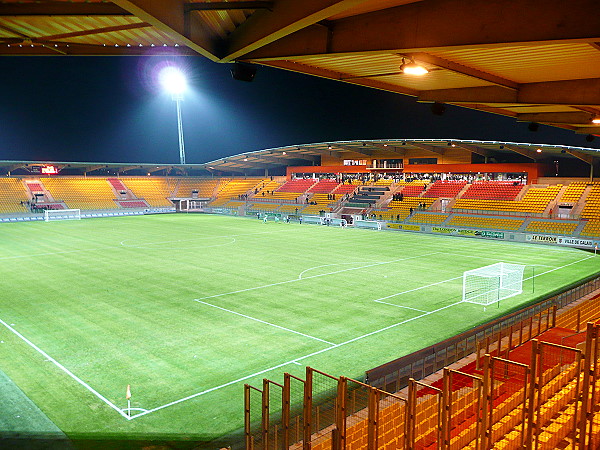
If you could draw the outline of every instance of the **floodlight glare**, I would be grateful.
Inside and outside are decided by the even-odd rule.
[[[186,79],[183,73],[178,69],[174,67],[166,67],[160,72],[159,76],[159,80],[162,87],[169,93],[173,95],[181,95],[186,90],[187,84]]]

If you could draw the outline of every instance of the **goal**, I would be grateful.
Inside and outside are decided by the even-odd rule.
[[[81,213],[80,209],[64,209],[62,210],[44,210],[44,219],[47,223],[49,221],[60,220],[81,220]]]
[[[499,301],[522,293],[524,265],[512,264],[500,262],[498,263],[464,272],[463,277],[463,301],[477,304],[488,305]]]

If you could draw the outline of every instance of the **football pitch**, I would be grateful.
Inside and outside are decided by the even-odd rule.
[[[361,377],[366,370],[445,339],[529,303],[543,295],[600,271],[600,256],[574,249],[401,232],[390,232],[290,223],[264,223],[256,219],[203,215],[173,214],[69,221],[0,224],[0,433],[50,434],[60,430],[71,437],[90,439],[166,438],[207,441],[238,430],[243,424],[243,383],[259,386],[263,377],[280,382],[285,371],[301,377],[307,365],[336,376]],[[526,264],[523,293],[487,307],[462,302],[462,272],[498,262]],[[131,385],[130,409],[126,397],[126,386]]]

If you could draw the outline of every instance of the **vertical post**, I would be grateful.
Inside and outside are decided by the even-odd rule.
[[[450,439],[451,417],[452,412],[451,409],[452,393],[451,384],[451,377],[452,375],[448,367],[443,368],[443,382],[442,405],[442,435],[441,450],[450,450]]]
[[[284,382],[282,394],[282,426],[283,430],[282,435],[282,448],[286,449],[290,447],[290,418],[291,410],[290,412],[291,404],[290,406],[291,398],[290,400],[291,392],[291,377],[289,373],[284,373]]]
[[[261,422],[263,442],[264,449],[269,449],[269,379],[263,379],[262,404],[262,424]]]
[[[533,443],[534,433],[537,438],[535,418],[536,404],[536,396],[539,387],[538,382],[538,366],[539,344],[536,338],[532,342],[532,349],[530,369],[529,394],[527,409],[527,427],[525,431],[525,447],[529,449],[533,448]]]
[[[186,163],[185,158],[185,153],[183,132],[182,121],[181,108],[180,104],[183,98],[182,98],[181,94],[177,94],[172,97],[176,103],[177,114],[178,132],[179,149],[180,163],[182,165]]]
[[[481,448],[486,449],[491,448],[490,441],[491,437],[493,410],[493,403],[492,399],[493,393],[493,377],[491,376],[492,366],[492,360],[490,355],[486,354],[484,358],[483,375],[483,385],[482,408],[482,443]]]
[[[378,419],[379,413],[378,390],[373,387],[369,387],[368,410],[368,443],[367,450],[378,450]]]
[[[552,307],[552,315],[551,326],[552,328],[556,327],[556,321],[557,307],[558,306],[554,305]]]
[[[576,332],[578,333],[580,332],[581,320],[581,311],[579,308],[577,311],[577,315]]]
[[[251,427],[250,404],[250,387],[247,383],[244,386],[244,431],[245,437],[246,449],[251,450],[252,448],[252,439],[250,427]]]
[[[306,366],[306,380],[304,386],[304,427],[303,446],[303,450],[311,450],[311,443],[312,411],[312,400],[313,378],[313,373],[312,368]]]
[[[579,423],[579,448],[584,450],[586,439],[591,439],[591,435],[588,436],[588,424],[592,424],[593,414],[593,400],[592,395],[593,389],[590,388],[595,379],[594,375],[595,355],[592,347],[595,346],[597,337],[597,330],[593,323],[588,322],[587,327],[587,331],[585,345],[585,351],[583,371],[583,378],[581,394],[581,409]]]
[[[346,408],[347,386],[347,377],[341,376],[338,381],[337,396],[336,421],[336,427],[339,433],[339,447],[336,448],[340,450],[345,450],[346,446]]]
[[[406,441],[408,450],[413,450],[415,441],[416,417],[416,384],[414,378],[409,378],[408,385],[408,400],[407,407],[406,430],[405,429]]]

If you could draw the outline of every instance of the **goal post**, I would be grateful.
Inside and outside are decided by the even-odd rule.
[[[44,210],[44,219],[47,223],[49,221],[62,220],[81,220],[81,213],[80,209],[63,209],[61,210]]]
[[[463,272],[463,301],[465,302],[488,305],[513,296],[523,293],[523,276],[525,265],[513,264],[500,262],[498,263]]]

